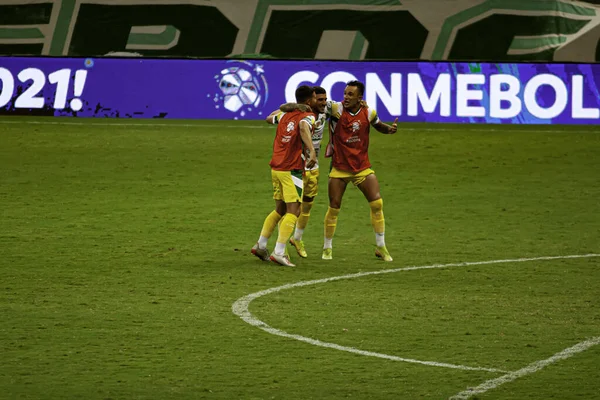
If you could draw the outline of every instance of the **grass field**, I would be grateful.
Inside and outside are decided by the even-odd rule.
[[[592,127],[403,125],[396,136],[373,133],[370,156],[381,184],[386,222],[386,242],[395,262],[385,264],[374,257],[375,242],[367,204],[358,190],[350,187],[344,199],[334,243],[334,260],[320,260],[328,162],[323,161],[320,189],[305,236],[309,259],[299,259],[290,247],[295,269],[262,262],[249,253],[272,206],[269,165],[273,130],[261,122],[49,119],[0,118],[0,202],[3,214],[0,232],[0,399],[12,399],[600,399],[600,256],[600,208],[600,129]]]

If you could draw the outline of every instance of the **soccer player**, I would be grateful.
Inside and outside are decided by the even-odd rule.
[[[304,167],[311,168],[316,164],[316,154],[312,141],[312,136],[315,120],[313,113],[298,110],[287,113],[276,110],[269,115],[266,120],[269,124],[278,124],[274,141],[272,158],[270,162],[275,208],[265,219],[258,242],[251,248],[251,253],[265,261],[270,260],[284,266],[294,267],[285,251],[286,245],[293,231],[299,215],[303,182],[302,178]],[[295,94],[297,103],[309,105],[315,101],[315,93],[312,87],[304,85],[297,88]],[[268,240],[279,222],[279,231],[276,246],[271,256],[266,248]],[[305,148],[307,155],[306,162],[302,156]]]
[[[397,132],[397,118],[391,126],[380,121],[374,109],[365,107],[361,101],[364,94],[364,83],[357,81],[351,81],[346,84],[343,103],[331,102],[329,111],[331,143],[333,148],[332,162],[328,185],[329,205],[325,218],[324,237],[324,243],[322,259],[332,259],[332,242],[337,223],[343,197],[347,184],[351,182],[360,189],[370,206],[371,223],[375,232],[377,247],[374,255],[386,261],[393,260],[385,245],[385,227],[382,201],[379,183],[371,166],[368,155],[370,125],[383,134],[392,134]]]
[[[319,164],[317,160],[316,164],[312,167],[306,166],[303,178],[303,183],[304,187],[300,214],[297,223],[294,234],[290,239],[290,242],[295,248],[300,257],[307,258],[307,253],[302,238],[309,219],[314,200],[318,193]],[[316,152],[317,159],[319,155],[325,124],[326,126],[328,116],[325,112],[327,101],[327,94],[325,89],[319,86],[314,87],[316,97],[315,102],[311,105],[311,109],[316,117],[312,138],[312,142]],[[297,109],[297,104],[293,103],[288,103],[281,106],[279,110],[286,111],[291,111]]]

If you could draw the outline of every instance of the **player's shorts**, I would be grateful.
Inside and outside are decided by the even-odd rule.
[[[365,181],[366,177],[370,175],[376,173],[370,168],[366,169],[356,173],[348,172],[339,170],[334,167],[332,167],[328,177],[333,178],[338,178],[344,180],[346,183],[351,182],[356,186],[360,185],[361,183]]]
[[[302,170],[282,171],[271,170],[273,189],[273,199],[277,200],[281,200],[286,203],[301,202],[301,198],[303,189],[303,183]]]
[[[313,198],[317,196],[318,192],[318,185],[319,169],[315,169],[313,170],[306,170],[303,178],[304,188],[303,196],[309,197]]]

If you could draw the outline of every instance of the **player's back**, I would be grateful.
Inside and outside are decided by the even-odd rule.
[[[270,164],[274,170],[287,171],[295,170],[304,168],[304,162],[302,158],[303,145],[300,133],[300,122],[304,120],[309,124],[311,134],[314,125],[315,119],[313,114],[308,112],[294,111],[287,113],[281,113],[276,115],[274,121],[277,125],[276,134],[273,145],[273,155]]]

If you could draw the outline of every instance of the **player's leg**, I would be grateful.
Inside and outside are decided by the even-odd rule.
[[[324,222],[324,242],[322,258],[325,259],[332,259],[332,242],[335,231],[336,230],[338,217],[341,206],[343,196],[348,185],[345,179],[332,177],[330,176],[328,184],[329,205]]]
[[[300,211],[301,198],[303,185],[302,178],[302,171],[293,171],[279,174],[283,190],[283,197],[286,208],[286,212],[281,221],[279,228],[279,232],[274,252],[271,254],[270,259],[278,264],[288,266],[295,266],[289,259],[288,255],[285,252],[286,245],[294,230]]]
[[[283,190],[276,174],[272,170],[272,175],[273,197],[275,201],[275,209],[265,218],[258,241],[251,249],[251,253],[264,261],[269,261],[269,252],[267,248],[268,239],[270,238],[276,227],[282,218],[286,211],[285,203],[283,200]]]
[[[385,261],[391,261],[393,260],[386,247],[385,242],[385,223],[383,211],[383,201],[380,194],[380,186],[375,174],[371,173],[365,177],[365,179],[357,186],[361,191],[369,203],[371,220],[372,225],[375,233],[377,246],[376,256],[383,259]]]
[[[308,257],[303,240],[303,234],[308,222],[310,215],[310,211],[313,204],[314,198],[312,197],[303,196],[303,200],[300,208],[300,212],[294,233],[290,239],[290,243],[294,246],[299,256],[304,258]]]
[[[304,184],[302,202],[301,210],[298,221],[295,233],[294,238],[298,240],[302,240],[302,234],[308,223],[309,218],[314,199],[318,193],[318,185],[319,169],[306,171],[303,180]]]
[[[308,256],[307,255],[304,244],[302,239],[304,231],[307,226],[314,200],[314,199],[318,193],[318,185],[319,169],[305,171],[303,182],[304,183],[302,201],[300,213],[293,236],[290,240],[290,242],[296,249],[299,255],[304,258]]]
[[[264,248],[267,246],[267,242],[270,237],[279,223],[283,216],[286,212],[286,205],[283,200],[275,200],[275,209],[267,217],[264,222],[258,242],[260,248]]]

